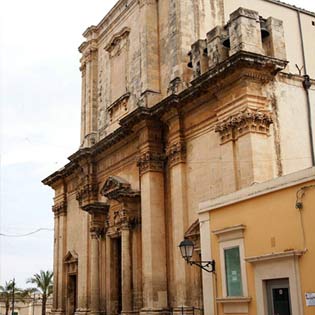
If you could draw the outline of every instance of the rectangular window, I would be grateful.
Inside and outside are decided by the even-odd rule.
[[[240,252],[239,247],[232,247],[234,248],[224,249],[225,270],[226,280],[227,297],[228,296],[243,296],[242,279],[241,271],[240,256]]]

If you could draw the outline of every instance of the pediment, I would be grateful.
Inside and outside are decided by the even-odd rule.
[[[117,200],[124,197],[128,197],[131,198],[140,196],[140,195],[139,191],[132,190],[131,187],[130,183],[124,179],[118,176],[110,176],[106,181],[103,186],[101,190],[101,194],[109,199]]]
[[[109,52],[110,52],[124,39],[128,36],[130,32],[130,28],[126,27],[124,27],[121,31],[113,35],[111,39],[107,45],[105,46],[105,50]]]
[[[77,255],[76,251],[72,250],[71,251],[67,251],[69,252],[65,255],[64,260],[65,263],[74,263],[78,261],[78,253]]]
[[[185,233],[185,237],[189,238],[190,237],[197,237],[195,236],[199,237],[200,235],[200,226],[199,219],[197,219],[187,230]]]

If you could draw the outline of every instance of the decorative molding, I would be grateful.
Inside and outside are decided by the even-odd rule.
[[[111,40],[109,42],[105,47],[104,49],[108,52],[109,52],[111,56],[118,54],[119,54],[119,52],[123,47],[125,45],[121,45],[123,40],[124,40],[128,37],[130,32],[130,28],[126,27],[124,27],[121,31],[112,36]]]
[[[141,9],[144,5],[154,5],[156,4],[156,0],[138,0],[138,4]]]
[[[278,259],[288,258],[299,257],[305,254],[305,251],[303,250],[288,250],[290,251],[286,251],[280,252],[267,254],[263,255],[248,257],[245,258],[245,261],[249,263],[257,263],[269,260],[273,260]]]
[[[64,264],[66,264],[68,268],[67,273],[70,274],[77,274],[78,270],[78,254],[73,250],[69,251],[68,252],[64,258]]]
[[[67,202],[68,201],[64,200],[60,202],[59,202],[52,206],[52,210],[55,216],[64,215],[68,214],[67,213]]]
[[[219,238],[219,242],[223,242],[231,240],[239,239],[244,238],[244,232],[246,228],[246,226],[241,224],[242,225],[237,225],[225,228],[212,231],[214,235],[215,235]]]
[[[228,303],[247,303],[251,302],[252,298],[250,297],[225,297],[223,298],[217,298],[216,301],[218,303],[223,303],[221,304]]]
[[[131,94],[130,92],[127,92],[120,97],[110,105],[108,106],[107,110],[109,113],[111,123],[113,120],[114,114],[117,112],[122,112],[120,116],[121,116],[126,112],[128,111],[128,101]]]
[[[77,170],[77,180],[78,184],[76,194],[76,199],[79,203],[79,205],[82,209],[86,206],[90,205],[90,204],[98,202],[98,193],[99,189],[98,184],[96,181],[96,164],[92,160],[88,154],[84,163],[85,164],[79,165],[78,164],[79,168]],[[74,160],[78,158],[78,156],[71,156]],[[81,153],[84,154],[84,151]]]
[[[106,215],[108,214],[109,206],[108,204],[101,202],[96,202],[88,204],[82,206],[82,210],[88,212],[90,215],[90,233],[92,238],[98,238],[104,235],[105,233],[105,223]]]
[[[182,141],[180,141],[171,145],[167,148],[167,155],[169,166],[172,167],[180,163],[185,163],[186,159],[186,144]]]
[[[132,189],[130,183],[123,179],[123,178],[116,176],[110,176],[106,181],[103,186],[100,193],[104,196],[111,200],[115,200],[120,201],[126,199],[135,198],[139,198],[140,196],[140,192]]]
[[[190,225],[190,226],[186,231],[184,235],[184,238],[187,238],[193,241],[195,246],[195,251],[199,251],[201,249],[200,240],[200,223],[198,218],[194,223]]]
[[[219,133],[221,138],[221,145],[229,141],[237,140],[240,137],[248,133],[258,133],[266,135],[270,134],[269,133],[269,127],[273,121],[271,112],[267,111],[257,110],[247,108],[238,114],[233,115],[221,122],[217,124],[214,131]]]
[[[121,208],[114,211],[110,213],[107,217],[105,222],[106,234],[107,235],[111,237],[116,237],[114,236],[120,235],[122,229],[131,229],[142,222],[141,221],[140,211],[127,208],[123,206]]]
[[[140,173],[142,175],[147,172],[163,172],[164,170],[165,155],[161,153],[151,152],[146,152],[141,155],[137,162],[137,166],[139,167]]]
[[[89,183],[80,187],[77,191],[76,196],[76,200],[78,200],[80,207],[84,207],[87,204],[92,200],[97,200],[98,196],[98,185],[95,183]]]

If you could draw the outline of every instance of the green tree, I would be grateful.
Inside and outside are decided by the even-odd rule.
[[[5,282],[4,286],[1,285],[0,288],[0,297],[1,301],[5,303],[5,315],[7,315],[9,314],[10,302],[11,299],[13,294],[13,281],[9,281],[11,282]]]
[[[24,290],[16,287],[13,281],[8,281],[10,282],[5,282],[4,286],[0,285],[0,301],[4,303],[5,303],[5,315],[9,315],[10,305],[10,303],[13,297],[13,287],[14,289],[14,296],[15,300],[22,301],[24,301],[30,298],[30,294],[35,290],[33,289],[26,289]]]
[[[52,295],[53,289],[53,272],[49,271],[45,271],[41,270],[39,274],[34,274],[33,277],[27,280],[27,283],[31,283],[36,285],[37,289],[40,293],[42,297],[42,315],[46,315],[46,303],[48,298]]]

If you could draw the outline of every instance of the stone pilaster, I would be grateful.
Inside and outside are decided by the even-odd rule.
[[[87,30],[84,35],[87,40],[79,48],[79,50],[82,54],[81,62],[82,80],[82,102],[81,133],[81,147],[89,147],[95,144],[97,140],[97,110],[98,106],[97,101],[97,90],[98,58],[98,44],[96,38],[97,30],[92,27]]]
[[[272,121],[272,117],[270,111],[256,109],[256,110],[246,108],[237,114],[231,116],[216,125],[215,131],[220,134],[221,144],[221,153],[223,166],[222,173],[224,192],[228,193],[250,185],[256,182],[261,182],[269,179],[273,176],[271,143],[268,142],[269,128]]]
[[[132,310],[132,286],[131,263],[131,253],[130,242],[131,244],[130,233],[131,235],[128,225],[122,227],[121,232],[121,245],[122,251],[121,256],[122,260],[121,265],[122,271],[121,269],[122,279],[122,314],[130,314]]]
[[[82,207],[82,210],[87,211],[90,215],[90,280],[90,312],[92,315],[96,315],[100,314],[100,265],[99,267],[100,259],[100,242],[101,238],[104,234],[105,228],[105,219],[108,209],[108,205],[104,203],[98,202],[93,202],[95,203],[88,204]]]
[[[53,303],[52,313],[53,312],[56,314],[64,314],[65,310],[65,272],[65,268],[63,260],[66,253],[66,233],[67,207],[66,188],[64,184],[65,183],[61,183],[62,187],[60,195],[56,195],[55,199],[55,203],[52,209],[54,216],[54,271]]]
[[[162,128],[160,124],[152,121],[145,121],[141,126],[139,132],[139,142],[140,158],[138,162],[141,184],[141,220],[142,233],[143,291],[143,308],[140,314],[164,314],[168,307],[167,284],[166,257],[165,213],[164,204],[164,168],[162,140]]]
[[[173,306],[175,313],[181,314],[182,311],[186,312],[188,305],[188,296],[187,292],[188,284],[188,272],[186,263],[182,257],[178,248],[179,243],[183,240],[185,232],[188,226],[187,202],[186,195],[187,191],[186,182],[186,145],[183,133],[183,121],[180,113],[175,110],[164,115],[164,120],[169,128],[167,150],[167,161],[169,170],[170,182],[170,193],[172,224],[172,240],[173,264],[174,282],[177,284],[173,293],[175,304]]]
[[[94,315],[98,315],[100,310],[100,292],[99,271],[99,244],[98,235],[97,231],[92,231],[91,234],[91,272],[91,277],[90,275],[91,283],[91,297],[90,310],[90,314]]]
[[[157,1],[153,0],[141,0],[139,2],[141,18],[141,32],[140,34],[141,42],[141,97],[143,104],[142,105],[150,107],[158,101],[160,97],[160,85],[159,42],[158,44],[159,38],[158,15]]]

